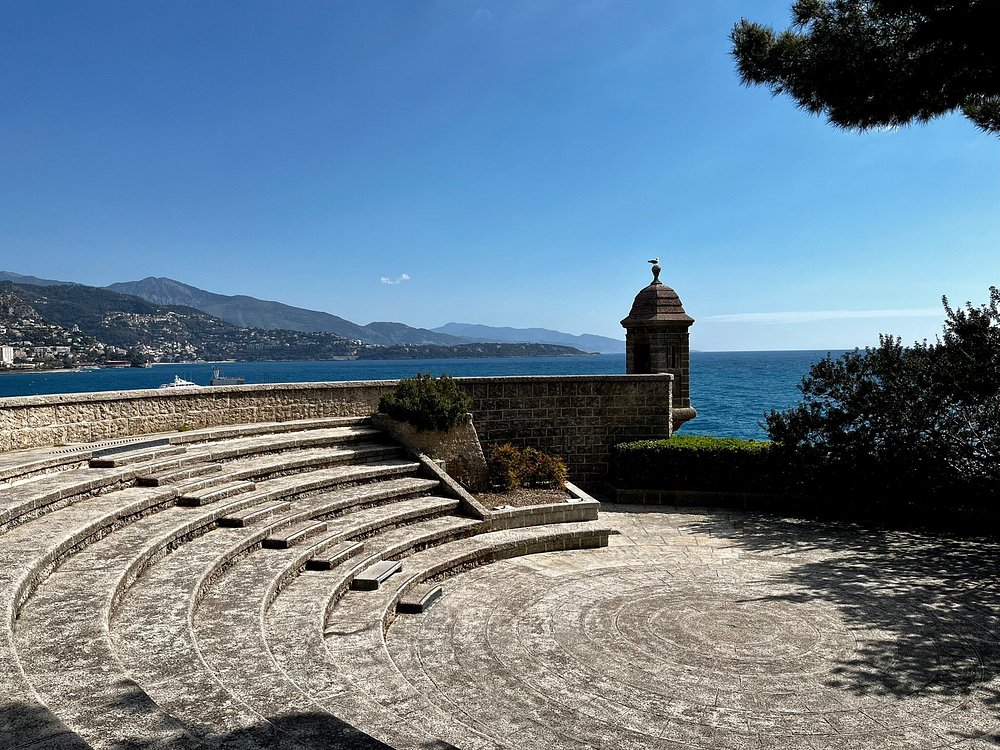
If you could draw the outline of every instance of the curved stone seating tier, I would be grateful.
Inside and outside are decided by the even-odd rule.
[[[35,449],[4,454],[0,453],[0,484],[38,474],[75,468],[99,456],[106,456],[129,451],[139,451],[154,445],[181,445],[225,441],[262,436],[273,445],[283,445],[283,439],[273,437],[291,432],[307,433],[314,430],[334,430],[333,435],[339,430],[344,434],[351,431],[360,436],[378,436],[378,431],[365,425],[368,420],[360,417],[332,417],[324,419],[309,419],[207,428],[142,437],[108,440],[87,445],[72,445],[60,448]]]
[[[0,600],[4,614],[0,647],[0,747],[32,748],[214,747],[219,743],[247,748],[428,747],[445,740],[469,748],[491,745],[460,718],[430,704],[392,668],[383,637],[400,598],[430,578],[515,554],[607,544],[607,532],[588,522],[490,532],[491,521],[459,515],[469,505],[444,485],[426,459],[414,460],[358,419],[327,419],[290,424],[224,427],[139,439],[106,449],[80,445],[51,456],[39,451],[5,455],[0,469]],[[385,560],[401,561],[403,569],[372,592],[350,591],[353,579]]]
[[[482,747],[486,739],[454,717],[423,701],[391,666],[382,640],[384,623],[400,597],[420,581],[455,567],[535,551],[606,543],[607,531],[595,528],[593,524],[567,524],[561,528],[546,527],[489,533],[460,539],[405,556],[406,552],[418,546],[411,530],[403,528],[381,536],[376,553],[370,545],[363,559],[356,559],[330,573],[306,573],[292,580],[265,614],[263,639],[278,668],[269,680],[285,674],[304,695],[321,696],[326,709],[360,727],[372,727],[372,733],[395,747],[422,747],[412,738],[439,738],[462,747]],[[353,575],[380,559],[402,557],[404,572],[391,579],[377,592],[349,592],[333,606],[338,594],[346,590]]]
[[[79,461],[67,464],[68,469],[57,473],[31,474],[4,487],[0,500],[0,531],[12,525],[26,521],[85,496],[166,472],[176,472],[209,462],[231,459],[233,465],[227,465],[220,476],[230,479],[271,476],[314,465],[335,464],[362,458],[349,449],[323,456],[321,452],[301,455],[301,466],[297,466],[288,454],[283,455],[279,452],[300,449],[305,445],[339,445],[372,437],[374,432],[369,428],[351,426],[312,431],[307,436],[283,435],[283,441],[271,441],[265,436],[239,439],[235,445],[209,446],[200,451],[194,446],[180,449],[184,452],[178,456],[176,447],[140,448],[133,454],[126,452],[115,454],[122,464],[110,467],[93,467],[90,472],[72,471]],[[399,449],[368,444],[358,448],[370,455]],[[33,452],[23,463],[8,465],[8,472],[15,471],[15,467],[35,467],[38,459]],[[74,455],[78,458],[91,456],[93,452],[84,451]],[[205,485],[215,484],[221,480],[214,478],[204,479]],[[130,455],[137,455],[143,460],[129,461]],[[253,458],[259,454],[273,454],[279,455]],[[194,488],[198,485],[188,483],[185,487]]]

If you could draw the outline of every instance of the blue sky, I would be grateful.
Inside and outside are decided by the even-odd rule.
[[[527,1],[192,2],[184,1],[0,2],[0,269],[97,285],[164,275],[219,293],[250,295],[328,311],[355,321],[394,320],[428,328],[454,321],[623,336],[620,326],[635,293],[650,279],[646,258],[660,256],[664,281],[677,290],[695,322],[691,345],[705,350],[849,348],[873,343],[881,331],[912,340],[936,335],[942,324],[941,296],[980,304],[1000,278],[1000,142],[955,116],[895,132],[841,132],[763,90],[740,87],[729,52],[728,31],[740,17],[786,26],[789,0]]]

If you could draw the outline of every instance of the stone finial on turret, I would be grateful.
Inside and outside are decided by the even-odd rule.
[[[652,264],[653,281],[652,283],[656,284],[663,283],[659,281],[659,275],[662,270],[658,258],[654,258],[647,261],[648,263]]]

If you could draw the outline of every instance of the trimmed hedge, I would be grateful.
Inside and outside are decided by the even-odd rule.
[[[444,374],[435,379],[428,373],[419,373],[413,378],[401,379],[393,393],[380,398],[379,410],[394,419],[412,424],[420,431],[446,431],[459,424],[466,413],[470,412],[473,404],[471,396],[459,386],[455,380]]]
[[[639,441],[615,445],[612,452],[610,480],[618,489],[679,490],[736,492],[780,492],[783,485],[769,442],[699,436],[675,435],[665,440]]]

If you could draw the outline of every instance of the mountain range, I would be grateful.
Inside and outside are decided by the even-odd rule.
[[[141,298],[156,305],[181,306],[195,309],[238,327],[296,331],[307,333],[332,333],[347,339],[386,346],[399,345],[427,345],[450,346],[473,343],[536,343],[569,346],[591,352],[608,353],[624,353],[625,341],[591,334],[575,335],[542,328],[508,328],[465,323],[449,323],[434,329],[416,328],[399,322],[377,322],[361,325],[329,313],[301,308],[274,301],[263,300],[245,295],[224,295],[211,292],[165,277],[149,277],[138,281],[120,282],[109,285],[107,289]],[[23,285],[67,285],[75,283],[52,280],[0,270],[0,281],[10,281]]]

